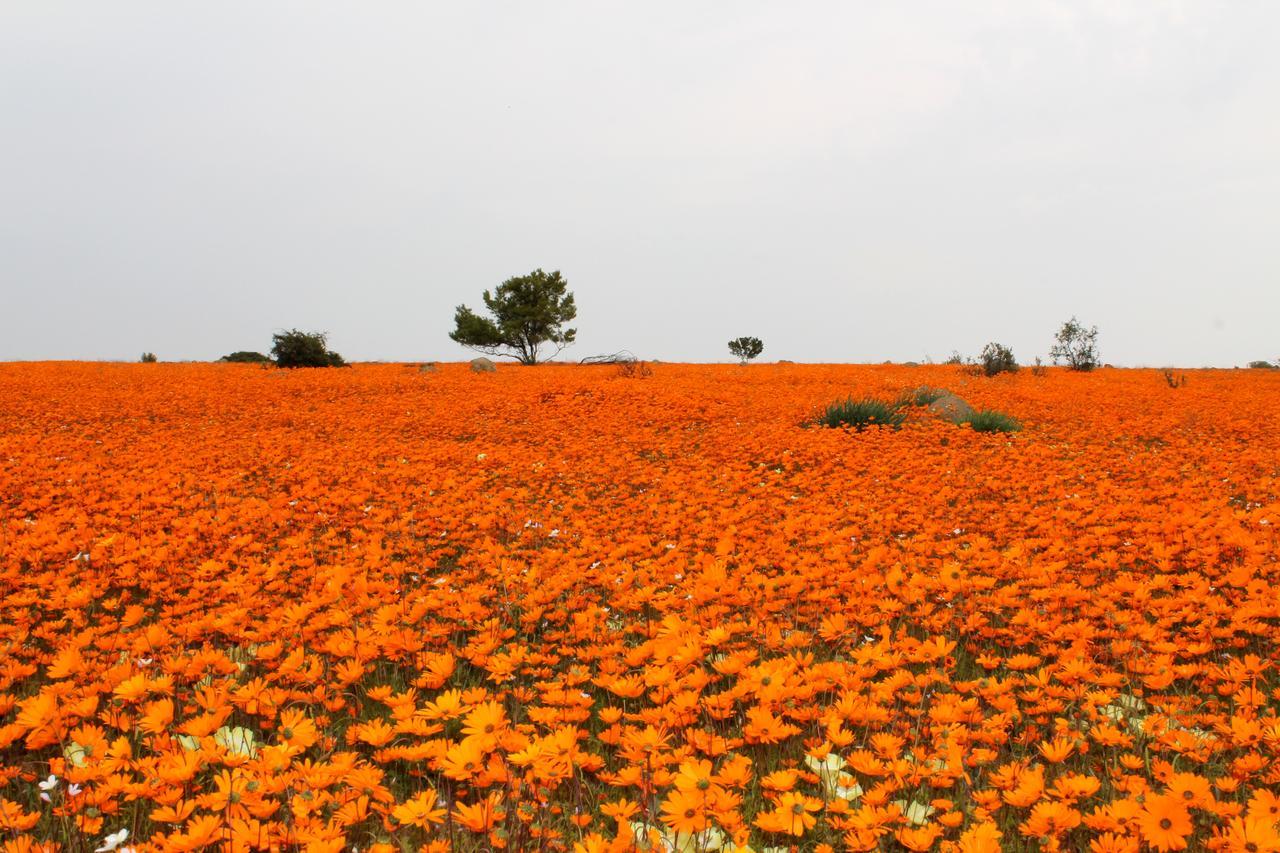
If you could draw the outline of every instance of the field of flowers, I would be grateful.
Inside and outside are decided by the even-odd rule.
[[[623,377],[614,366],[502,366],[494,375],[392,364],[290,372],[239,365],[0,364],[0,843],[4,850],[553,850],[1278,851],[1280,840],[1280,371],[1189,371],[1186,387],[1170,388],[1155,370],[978,377],[945,366],[655,365],[651,376]],[[804,428],[821,405],[852,394],[891,397],[920,385],[944,386],[1023,421],[1019,434],[981,434],[915,412],[899,430]]]

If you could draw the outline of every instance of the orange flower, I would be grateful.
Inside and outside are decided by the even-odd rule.
[[[366,848],[380,821],[431,853],[449,849],[441,821],[482,833],[491,847],[626,850],[641,831],[656,844],[676,826],[744,847],[756,835],[839,838],[838,849],[915,848],[974,853],[1033,839],[1044,849],[1270,850],[1280,818],[1276,786],[1280,548],[1273,414],[1280,371],[1194,371],[1176,393],[1152,370],[970,376],[947,365],[658,365],[647,375],[610,366],[509,367],[482,376],[461,365],[362,364],[343,371],[283,371],[230,364],[0,364],[0,590],[0,821],[18,825],[0,843],[26,852],[129,829],[137,849]],[[807,411],[850,394],[903,399],[901,429],[801,429]],[[972,405],[1016,414],[1026,427],[1014,436],[958,428],[917,403],[960,386]]]
[[[817,823],[812,813],[822,809],[822,801],[794,792],[788,792],[781,795],[775,808],[771,811],[758,814],[754,824],[767,832],[784,833],[800,837]]]
[[[1280,849],[1280,833],[1274,821],[1250,815],[1244,818],[1234,817],[1228,822],[1226,833],[1223,838],[1225,853],[1277,853]]]
[[[484,751],[480,739],[467,738],[460,743],[449,748],[441,764],[441,771],[450,778],[462,781],[466,781],[475,777],[484,768]]]
[[[477,803],[469,805],[460,804],[455,807],[453,814],[460,824],[474,832],[486,832],[505,817],[505,812],[501,806],[502,801],[500,795],[494,793]]]
[[[1042,742],[1037,747],[1040,753],[1051,763],[1060,763],[1068,758],[1075,749],[1075,742],[1062,736],[1050,742]]]
[[[489,701],[479,705],[467,714],[463,728],[463,733],[476,742],[485,751],[492,749],[496,744],[499,736],[506,728],[505,712],[499,702]]]
[[[1134,837],[1108,832],[1100,835],[1090,840],[1089,850],[1093,853],[1140,853],[1140,841]]]
[[[1175,773],[1167,781],[1169,795],[1181,800],[1188,808],[1208,808],[1212,806],[1215,800],[1209,780],[1192,773]]]
[[[695,833],[705,829],[708,824],[706,809],[707,799],[702,791],[678,789],[671,792],[663,802],[661,811],[663,822],[677,832]]]
[[[427,828],[432,824],[439,824],[444,822],[446,809],[436,807],[437,793],[433,790],[428,789],[392,809],[392,815],[399,823]]]
[[[1171,851],[1182,850],[1187,847],[1187,837],[1193,830],[1193,821],[1181,797],[1170,795],[1156,795],[1148,798],[1142,811],[1138,817],[1138,825],[1145,842],[1158,851]]]

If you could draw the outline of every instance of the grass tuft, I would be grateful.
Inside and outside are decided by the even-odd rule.
[[[1021,423],[1016,419],[1003,413],[992,410],[983,410],[974,413],[966,422],[976,432],[988,433],[995,432],[1016,432],[1022,429]]]
[[[897,429],[907,417],[901,410],[901,405],[869,397],[856,400],[852,398],[831,403],[813,422],[817,425],[822,425],[834,428],[847,427],[860,431],[873,426],[880,427],[889,426]]]
[[[927,386],[921,386],[916,389],[904,392],[898,401],[898,406],[909,406],[922,407],[927,406],[950,393],[947,389]]]

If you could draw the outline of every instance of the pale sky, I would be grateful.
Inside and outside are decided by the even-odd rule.
[[[731,361],[724,342],[742,334],[764,339],[763,360],[861,362],[975,354],[991,339],[1009,345],[1022,362],[1047,353],[1055,329],[1072,314],[1099,327],[1102,360],[1120,365],[1229,366],[1280,355],[1280,2],[983,1],[979,2],[318,2],[173,2],[2,0],[0,17],[0,359],[131,359],[148,349],[164,360],[212,359],[237,349],[269,350],[271,332],[288,327],[328,331],[331,346],[352,360],[462,360],[475,356],[447,338],[458,303],[482,310],[480,292],[537,267],[562,270],[578,300],[578,343],[562,355],[572,359],[623,349],[660,360]]]

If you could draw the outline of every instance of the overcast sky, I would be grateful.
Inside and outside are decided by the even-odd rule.
[[[352,360],[458,360],[475,356],[448,340],[455,305],[482,308],[480,292],[537,267],[562,270],[578,302],[576,358],[626,348],[645,358],[730,361],[725,341],[745,333],[765,340],[764,360],[829,361],[936,360],[1003,341],[1024,361],[1046,354],[1056,327],[1073,314],[1099,328],[1103,360],[1117,364],[1229,366],[1280,354],[1280,2],[1119,2],[600,2],[72,2],[4,0],[0,11],[0,359],[135,359],[146,349],[166,360],[215,358],[236,349],[269,350],[271,332],[288,327],[329,331],[331,345]]]

